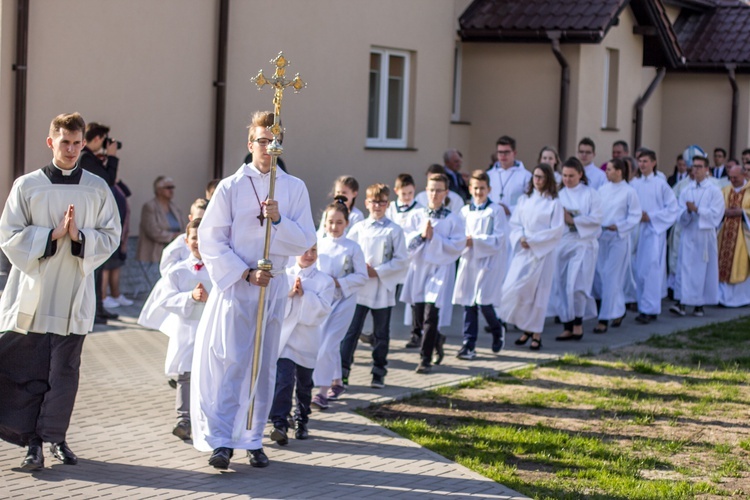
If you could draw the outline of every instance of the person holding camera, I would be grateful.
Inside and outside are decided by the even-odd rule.
[[[94,122],[86,124],[85,137],[85,145],[81,153],[79,164],[85,170],[104,179],[112,191],[115,198],[120,216],[121,227],[127,213],[127,203],[121,193],[116,190],[115,186],[118,174],[119,159],[116,155],[122,144],[109,138],[110,127]],[[95,270],[96,313],[95,324],[106,324],[108,319],[117,319],[118,315],[110,312],[103,307],[103,277],[107,264],[107,262]],[[110,259],[114,258],[124,263],[124,258],[120,259],[121,247],[118,248]],[[101,156],[96,155],[103,149],[106,154]]]

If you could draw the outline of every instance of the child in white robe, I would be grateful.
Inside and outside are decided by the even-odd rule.
[[[284,320],[282,324],[273,404],[270,413],[273,429],[269,437],[280,445],[288,444],[287,432],[290,424],[288,417],[291,411],[295,391],[297,403],[294,415],[296,439],[307,439],[309,435],[307,426],[314,384],[313,377],[321,336],[320,326],[330,313],[335,287],[333,280],[327,275],[317,270],[315,266],[317,259],[317,243],[296,259],[296,264],[287,268],[286,275],[290,289],[287,300]]]
[[[330,196],[335,199],[338,197],[343,197],[349,213],[348,225],[344,233],[345,236],[353,226],[365,218],[363,213],[355,205],[357,194],[358,196],[359,185],[357,181],[353,176],[343,175],[336,179]],[[316,233],[319,240],[327,235],[325,226],[326,218],[326,212],[324,212],[321,218],[317,232]]]
[[[555,256],[555,278],[551,299],[552,309],[564,325],[563,334],[556,337],[556,341],[579,340],[583,337],[583,320],[596,316],[594,301],[591,294],[598,251],[598,238],[601,233],[601,201],[596,190],[588,185],[587,173],[578,158],[571,157],[564,162],[562,171],[563,187],[559,193],[560,202],[564,208],[565,230]]]
[[[186,234],[183,233],[166,246],[162,252],[159,266],[160,274],[165,276],[170,266],[187,259],[191,252],[185,242]],[[191,221],[197,218],[202,218],[208,203],[207,199],[201,198],[197,198],[193,203],[190,208],[187,220]]]
[[[172,376],[177,375],[177,389],[175,405],[178,420],[171,433],[183,440],[191,439],[190,398],[190,376],[196,332],[205,304],[212,287],[208,272],[203,263],[199,250],[198,229],[201,219],[197,218],[189,222],[186,229],[185,243],[190,252],[188,258],[171,266],[162,280],[164,292],[154,306],[166,312],[166,318],[158,329],[170,337],[165,362],[165,373]]]
[[[405,230],[407,248],[411,260],[401,295],[400,300],[412,306],[413,323],[412,338],[419,338],[423,332],[420,355],[421,361],[416,369],[417,373],[426,374],[431,372],[433,351],[437,352],[436,365],[442,362],[445,336],[439,333],[438,326],[441,311],[444,311],[443,319],[450,323],[451,302],[455,277],[455,262],[466,245],[465,229],[461,218],[443,205],[448,192],[448,180],[445,174],[433,174],[428,177],[427,187],[428,203],[427,207],[413,212],[406,225]]]
[[[390,323],[391,311],[395,303],[396,287],[408,265],[408,261],[403,229],[385,216],[389,195],[389,188],[384,184],[373,184],[366,189],[366,205],[369,211],[369,217],[354,227],[348,234],[348,238],[359,244],[363,252],[367,266],[368,280],[357,294],[357,304],[352,321],[341,344],[342,373],[343,379],[347,382],[351,370],[358,339],[362,331],[367,314],[371,313],[373,318],[372,355],[373,362],[371,388],[384,388],[390,337]]]
[[[349,213],[345,203],[346,197],[336,197],[336,201],[327,207],[324,214],[326,237],[318,240],[318,269],[333,278],[336,287],[331,314],[322,326],[322,337],[313,377],[315,384],[320,387],[318,394],[314,396],[311,405],[320,410],[329,408],[328,399],[337,399],[345,390],[342,379],[340,344],[354,316],[358,290],[366,283],[368,276],[364,255],[358,244],[345,237]]]
[[[464,305],[464,325],[463,344],[457,355],[459,359],[472,360],[476,358],[476,345],[478,334],[478,313],[480,309],[488,324],[492,339],[492,351],[497,354],[503,348],[505,328],[496,315],[495,308],[500,306],[502,282],[507,269],[508,227],[507,218],[503,209],[489,200],[488,196],[491,191],[489,177],[484,170],[474,170],[469,182],[469,191],[472,197],[471,203],[462,207],[459,215],[465,224],[466,246],[461,255],[453,295],[453,304]]]

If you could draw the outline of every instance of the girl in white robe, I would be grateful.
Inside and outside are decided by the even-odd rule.
[[[627,164],[622,159],[614,159],[608,162],[606,172],[609,182],[599,189],[599,194],[602,201],[603,218],[601,223],[603,231],[599,239],[599,250],[593,289],[593,295],[599,302],[599,322],[593,333],[606,333],[611,319],[613,327],[619,327],[626,313],[626,298],[625,293],[630,276],[629,272],[631,256],[631,235],[639,225],[642,214],[641,207],[636,192],[627,182],[628,176]]]
[[[346,175],[342,175],[335,180],[330,196],[335,199],[342,196],[349,212],[348,222],[344,235],[348,234],[348,231],[357,223],[365,219],[363,212],[355,206],[356,198],[358,194],[359,185],[357,181],[354,177]],[[316,233],[319,240],[327,235],[325,226],[326,218],[326,211],[323,212],[317,232]]]
[[[502,292],[503,299],[498,313],[504,321],[514,324],[525,333],[516,341],[516,345],[523,345],[531,338],[531,350],[541,349],[541,336],[550,295],[554,270],[554,250],[562,237],[564,230],[564,210],[558,198],[553,169],[548,164],[540,164],[534,169],[533,176],[526,193],[519,200],[510,220],[510,240],[514,252],[510,267],[503,283]]]
[[[336,399],[345,391],[342,379],[341,354],[340,345],[353,318],[357,302],[357,291],[369,280],[364,255],[359,245],[346,237],[345,232],[348,225],[348,211],[343,197],[337,197],[335,202],[327,207],[324,216],[326,223],[326,237],[319,239],[317,269],[333,277],[336,287],[332,310],[325,323],[321,326],[322,336],[313,378],[316,385],[320,387],[319,392],[313,397],[312,405],[321,410],[328,408],[328,399]]]
[[[563,164],[562,175],[564,187],[559,193],[559,199],[564,209],[564,216],[566,227],[556,253],[555,280],[551,299],[554,312],[564,325],[563,334],[555,338],[559,341],[580,340],[583,335],[583,320],[595,316],[594,300],[591,294],[599,245],[598,238],[602,231],[601,226],[602,214],[600,197],[594,188],[590,187],[581,162],[576,158],[571,157]]]

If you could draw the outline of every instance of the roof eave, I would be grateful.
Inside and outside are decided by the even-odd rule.
[[[544,29],[534,30],[515,30],[487,29],[462,29],[457,31],[463,42],[503,42],[526,43],[549,43],[550,37],[550,33],[558,33],[560,42],[563,43],[598,43],[602,41],[606,34],[604,30],[548,30]]]

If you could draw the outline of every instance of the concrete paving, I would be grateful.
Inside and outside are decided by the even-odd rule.
[[[61,465],[46,453],[46,469],[29,475],[18,469],[25,453],[23,449],[0,441],[0,498],[152,498],[301,498],[374,497],[424,499],[437,497],[511,499],[526,497],[438,455],[371,422],[352,410],[372,404],[403,398],[431,388],[455,384],[480,375],[506,371],[556,358],[567,352],[590,353],[643,340],[654,334],[662,334],[746,315],[749,309],[707,308],[704,318],[661,316],[657,322],[641,327],[629,316],[621,327],[603,335],[586,334],[581,342],[553,342],[561,327],[548,323],[542,351],[536,352],[512,344],[518,332],[508,332],[507,347],[497,356],[490,351],[490,336],[481,332],[477,359],[470,362],[454,358],[460,344],[461,311],[456,308],[453,325],[444,331],[448,336],[446,360],[429,375],[414,374],[418,358],[416,350],[403,348],[409,332],[396,318],[403,318],[403,308],[394,311],[390,363],[385,390],[369,389],[370,348],[360,344],[345,400],[332,403],[331,409],[313,414],[310,425],[311,440],[292,440],[283,448],[267,440],[264,444],[272,465],[264,470],[252,468],[239,450],[227,472],[220,472],[207,465],[208,454],[201,453],[172,436],[174,391],[168,385],[162,367],[168,338],[160,333],[139,328],[135,323],[140,304],[131,307],[118,309],[123,319],[99,328],[86,340],[81,371],[81,385],[67,441],[80,458],[78,466]],[[585,322],[586,333],[591,331],[593,322]]]

